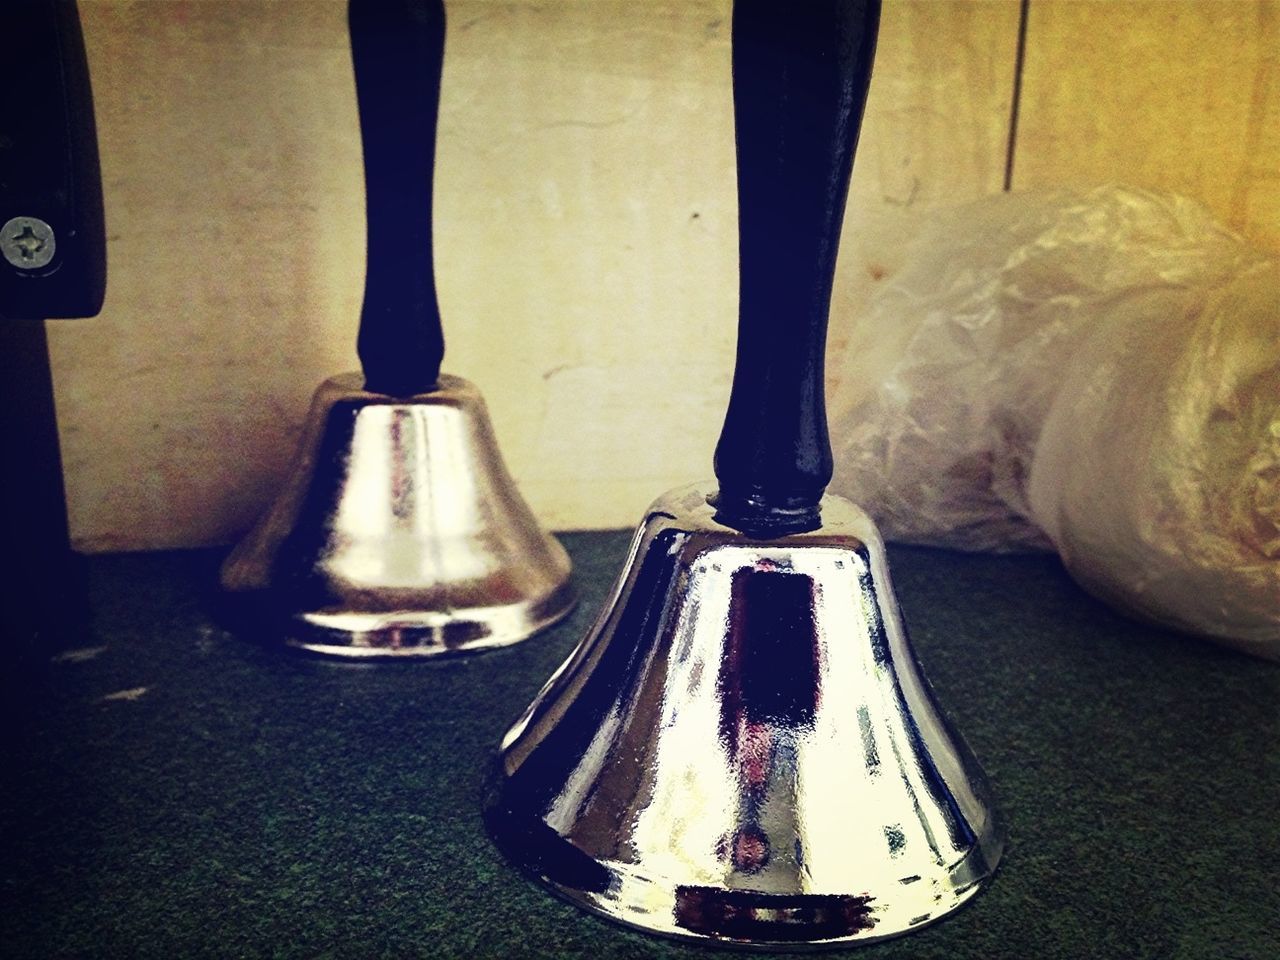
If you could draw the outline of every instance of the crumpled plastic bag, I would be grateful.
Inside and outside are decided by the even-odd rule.
[[[1190,199],[1107,186],[1087,193],[1008,194],[938,214],[905,250],[903,263],[856,316],[843,312],[839,288],[833,301],[833,341],[846,346],[828,360],[835,388],[828,408],[837,470],[831,489],[856,501],[875,517],[887,539],[980,551],[1057,550],[1071,574],[1088,590],[1136,616],[1211,637],[1261,656],[1280,659],[1280,262],[1248,247]]]

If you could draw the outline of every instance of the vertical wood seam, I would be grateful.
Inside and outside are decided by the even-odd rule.
[[[1015,59],[1003,190],[1008,193],[1012,189],[1022,88],[1022,82],[1025,59],[1030,0],[1020,0],[1018,32]]]

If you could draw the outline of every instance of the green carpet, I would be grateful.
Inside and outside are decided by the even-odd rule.
[[[112,957],[711,957],[705,948],[652,939],[578,912],[515,873],[489,844],[479,806],[498,739],[589,625],[624,557],[627,533],[565,535],[584,600],[559,628],[518,647],[450,662],[352,666],[305,659],[247,644],[213,626],[209,612],[218,556],[208,552],[99,557],[89,563],[95,622],[79,646],[97,655],[61,660],[29,684],[5,728],[0,955],[10,958]],[[988,771],[1010,828],[1010,848],[991,889],[954,917],[906,938],[850,950],[867,958],[1190,958],[1277,960],[1280,946],[1280,668],[1119,618],[1082,593],[1050,557],[970,557],[927,549],[891,548],[892,570],[913,638],[937,694]]]

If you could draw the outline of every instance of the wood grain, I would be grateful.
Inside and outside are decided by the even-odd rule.
[[[729,390],[737,303],[737,259],[728,0],[555,1],[450,1],[436,174],[435,259],[447,347],[444,369],[475,381],[488,400],[505,457],[535,510],[553,528],[633,526],[648,501],[668,487],[706,477]],[[82,0],[81,8],[96,97],[107,210],[110,270],[106,308],[96,320],[50,325],[73,535],[84,550],[134,549],[228,542],[244,530],[271,497],[287,467],[310,393],[325,377],[356,366],[354,347],[364,271],[364,220],[359,138],[343,3],[326,0]],[[848,210],[838,280],[840,309],[853,310],[889,271],[912,209],[998,192],[1003,180],[1018,23],[1017,0],[886,2],[878,56]],[[841,349],[838,317],[832,316],[832,350]]]
[[[1273,0],[1031,0],[1013,182],[1016,189],[1116,181],[1182,193],[1201,200],[1225,223],[1262,247],[1280,251],[1280,2]]]

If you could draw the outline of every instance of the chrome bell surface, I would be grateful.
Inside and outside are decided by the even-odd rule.
[[[226,560],[220,580],[242,610],[251,611],[256,631],[279,636],[284,643],[318,653],[347,657],[427,657],[512,644],[565,616],[574,604],[569,559],[560,544],[540,529],[501,459],[483,400],[472,383],[443,374],[435,391],[403,399],[364,391],[360,374],[347,374],[329,379],[317,389],[292,476],[268,514]]]
[[[773,538],[756,538],[719,524],[706,500],[713,486],[681,488],[655,501],[634,539],[626,568],[594,628],[538,695],[504,740],[498,791],[487,819],[506,855],[566,898],[606,917],[651,932],[738,945],[834,945],[888,938],[940,919],[973,897],[994,873],[1004,840],[982,771],[942,715],[912,653],[891,587],[882,542],[867,515],[841,497],[823,497],[821,529]]]

